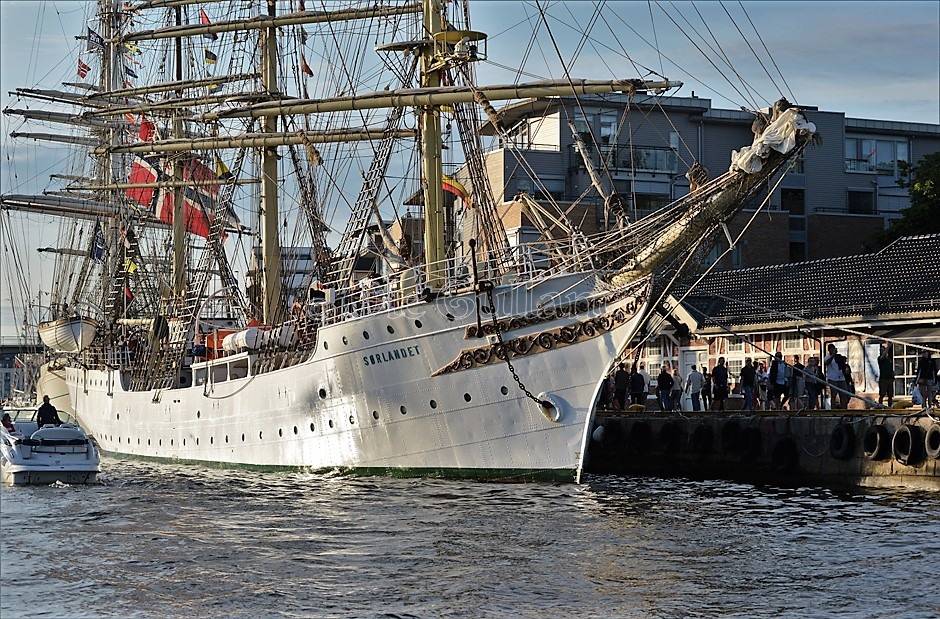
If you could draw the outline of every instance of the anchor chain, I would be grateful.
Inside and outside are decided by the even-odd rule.
[[[507,365],[513,379],[526,396],[541,406],[547,406],[548,404],[540,399],[528,390],[519,377],[510,359],[510,349],[504,343],[497,319],[493,292],[493,288],[491,287],[486,291],[491,313],[492,321],[499,346],[504,352]]]

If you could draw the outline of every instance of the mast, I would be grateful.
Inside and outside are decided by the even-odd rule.
[[[440,287],[441,272],[441,261],[445,258],[442,174],[442,148],[439,107],[432,105],[426,105],[419,108],[425,211],[425,259],[427,284],[432,290]],[[434,67],[434,50],[432,46],[423,46],[421,54],[421,72],[420,85],[424,88],[435,88],[441,85],[442,66]],[[441,0],[424,0],[423,25],[427,36],[432,39],[442,29]]]
[[[173,196],[173,225],[172,229],[173,249],[173,290],[176,300],[182,300],[185,294],[186,286],[186,239],[183,177],[183,158],[178,156],[173,159],[173,179],[178,185],[174,187]],[[175,40],[175,78],[179,84],[183,82],[183,59],[182,38],[178,36]],[[179,111],[173,115],[173,136],[178,139],[183,137],[183,123]],[[176,6],[174,10],[177,27],[182,24],[182,10],[181,6]],[[177,96],[182,97],[183,91],[178,89]]]
[[[274,324],[278,318],[278,307],[280,299],[280,246],[278,225],[277,160],[277,148],[272,146],[261,149],[262,252],[263,258],[262,298],[263,323]],[[274,99],[278,91],[277,76],[277,28],[273,25],[262,30],[262,85],[267,96]],[[265,134],[274,134],[277,130],[277,118],[273,116],[262,119],[261,132]],[[276,13],[276,0],[267,0],[267,14],[272,19]]]

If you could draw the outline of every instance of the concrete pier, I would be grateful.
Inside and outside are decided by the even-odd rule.
[[[647,411],[616,413],[598,413],[589,443],[586,472],[637,475],[678,476],[703,479],[716,478],[760,482],[837,486],[898,486],[908,488],[940,490],[940,414],[921,410],[891,411],[781,411],[750,413],[654,413]]]

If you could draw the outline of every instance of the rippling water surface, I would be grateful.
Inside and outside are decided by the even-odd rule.
[[[99,485],[3,489],[0,493],[2,544],[0,611],[3,617],[662,617],[939,617],[940,607],[940,494],[881,490],[846,492],[807,488],[783,489],[730,483],[640,478],[591,477],[583,485],[507,484],[226,471],[105,459]]]

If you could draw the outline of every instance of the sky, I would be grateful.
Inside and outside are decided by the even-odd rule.
[[[557,40],[542,35],[528,51],[530,27],[540,19],[535,0],[525,3],[485,0],[472,3],[473,28],[488,33],[489,61],[477,66],[481,82],[502,83],[516,81],[516,73],[503,68],[525,57],[525,71],[518,81],[542,79],[557,71],[559,49],[573,76],[598,79],[644,77],[651,71],[685,83],[676,95],[710,98],[715,108],[735,109],[752,101],[764,106],[783,94],[796,103],[859,118],[939,124],[940,120],[940,1],[853,2],[845,1],[806,2],[790,1],[672,3],[576,1],[565,4],[542,1]],[[11,89],[22,86],[55,87],[75,64],[81,46],[73,37],[84,29],[87,7],[80,1],[0,0],[0,107],[12,105]],[[10,151],[5,146],[0,167],[0,192],[41,191],[51,170],[51,153],[38,148],[17,152],[36,159],[12,167],[6,158]],[[697,49],[710,45],[712,36],[721,43],[721,51],[753,89],[744,96],[723,77],[731,71],[707,63]],[[608,18],[590,25],[590,42],[574,55],[582,36],[572,24],[581,21],[598,4],[606,4]],[[6,286],[0,281],[0,334],[8,334],[13,327]],[[5,115],[0,120],[4,143],[8,143],[12,124]],[[733,15],[746,38],[733,26],[726,13]],[[762,65],[754,61],[752,47],[763,57]],[[307,0],[308,9],[317,0]]]

